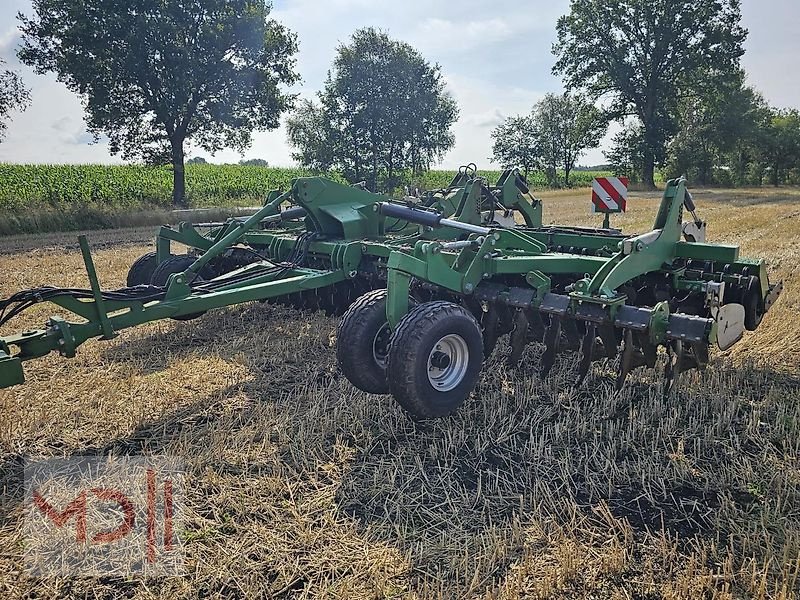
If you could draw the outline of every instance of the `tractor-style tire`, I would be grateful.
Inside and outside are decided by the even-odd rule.
[[[749,331],[753,331],[757,329],[763,319],[764,313],[764,305],[761,293],[761,287],[759,277],[751,276],[742,294],[742,303],[745,308],[745,328]]]
[[[341,370],[350,383],[357,388],[370,394],[389,394],[389,387],[386,375],[386,364],[389,340],[391,333],[386,316],[386,302],[388,294],[386,289],[370,291],[361,296],[348,308],[339,324],[337,331],[337,361]]]
[[[450,302],[436,301],[420,305],[409,312],[396,327],[390,339],[387,373],[390,391],[401,406],[414,418],[420,420],[444,417],[456,411],[465,401],[477,383],[483,363],[483,342],[481,330],[475,318],[466,308]]]
[[[157,266],[150,281],[151,285],[162,287],[166,286],[171,275],[183,272],[196,261],[196,258],[185,254],[183,255],[175,255],[170,257]],[[199,283],[206,280],[209,277],[213,278],[213,271],[206,265],[191,283]],[[183,321],[189,321],[198,318],[205,313],[204,312],[174,317],[174,320]]]
[[[133,287],[141,285],[149,285],[153,274],[158,265],[156,252],[148,252],[140,257],[133,263],[128,272],[126,282],[127,287]]]

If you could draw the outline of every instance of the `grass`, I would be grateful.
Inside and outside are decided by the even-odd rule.
[[[718,352],[706,374],[688,373],[676,398],[662,398],[656,373],[636,372],[624,392],[613,393],[614,364],[598,363],[584,387],[573,388],[572,356],[562,355],[552,375],[542,382],[536,373],[538,347],[530,346],[519,370],[506,368],[502,348],[485,370],[476,393],[454,417],[423,425],[411,423],[389,397],[371,397],[353,389],[337,372],[334,354],[336,320],[260,303],[213,312],[192,323],[156,323],[123,333],[116,341],[87,343],[72,362],[53,356],[29,363],[27,386],[0,392],[0,471],[4,491],[0,529],[0,598],[257,598],[797,598],[800,577],[800,191],[697,191],[695,198],[713,241],[742,244],[743,255],[768,258],[775,279],[784,278],[787,289],[758,330],[725,355]],[[184,458],[188,471],[185,531],[188,576],[170,579],[31,579],[23,570],[17,463],[19,455],[68,456],[90,452],[118,455],[168,453]],[[33,284],[86,285],[78,251],[55,248],[26,252],[13,245],[0,259],[0,296]],[[95,258],[105,287],[122,285],[128,265],[146,249],[139,236],[123,230],[114,245],[104,241]],[[545,220],[591,224],[586,195],[545,194]],[[613,220],[628,231],[646,231],[652,221],[658,195],[635,194],[628,213]],[[15,331],[40,325],[53,309],[41,306],[12,323]]]

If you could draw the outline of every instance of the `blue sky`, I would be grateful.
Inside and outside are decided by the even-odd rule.
[[[556,18],[568,11],[569,0],[495,0],[491,2],[472,0],[404,0],[275,0],[273,16],[298,34],[300,46],[297,65],[304,82],[295,89],[303,96],[312,98],[323,82],[338,44],[346,41],[354,29],[373,25],[417,47],[428,60],[440,63],[449,90],[459,103],[461,116],[455,127],[456,143],[441,165],[450,168],[469,162],[490,167],[490,130],[505,117],[525,112],[546,93],[561,91],[560,80],[549,73],[554,60],[550,50],[555,37]],[[15,16],[19,11],[30,14],[30,0],[0,0],[0,54],[25,80],[32,89],[33,103],[25,113],[15,116],[0,147],[0,162],[83,163],[118,163],[120,159],[109,155],[106,144],[91,144],[84,128],[80,101],[51,75],[39,76],[17,62],[14,52],[20,40]],[[800,78],[795,77],[800,61],[800,0],[742,0],[743,22],[749,31],[744,62],[750,80],[775,106],[800,106]],[[282,129],[255,135],[254,145],[244,156],[267,159],[273,166],[291,166],[290,152]],[[205,156],[217,162],[237,162],[242,156],[227,150],[213,157],[191,148],[189,154]],[[604,163],[602,148],[607,147],[608,136],[599,149],[584,154],[581,164]]]

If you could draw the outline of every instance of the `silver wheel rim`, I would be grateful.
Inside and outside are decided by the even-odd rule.
[[[429,355],[427,363],[427,373],[430,384],[436,390],[440,392],[448,392],[457,387],[463,380],[467,372],[469,361],[469,351],[467,343],[461,336],[454,334],[449,334],[440,339],[434,346]]]
[[[388,340],[391,334],[391,331],[387,322],[386,324],[379,329],[374,338],[372,348],[374,361],[381,369],[386,369],[388,356]]]

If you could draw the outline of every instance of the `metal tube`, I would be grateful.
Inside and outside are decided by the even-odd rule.
[[[197,273],[212,259],[219,255],[234,244],[246,233],[261,222],[266,217],[280,204],[291,196],[292,191],[290,190],[263,207],[263,208],[248,218],[232,231],[228,233],[218,241],[194,262],[186,271],[186,273]]]
[[[447,219],[441,219],[439,222],[440,226],[444,226],[476,234],[487,235],[491,232],[492,229],[467,223],[463,223],[455,220]]]

